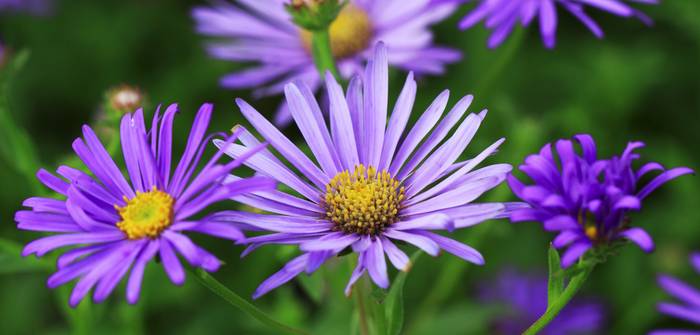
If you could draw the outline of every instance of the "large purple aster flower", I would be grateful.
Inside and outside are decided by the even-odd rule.
[[[658,310],[662,313],[681,320],[690,322],[700,327],[700,291],[677,279],[666,275],[660,275],[658,278],[659,285],[669,294],[680,301],[680,304],[668,302],[658,303]],[[650,335],[695,335],[700,334],[700,328],[693,331],[685,330],[656,330],[651,332]],[[690,260],[693,267],[696,272],[700,273],[700,253],[695,252],[691,255]]]
[[[511,175],[508,176],[508,183],[515,194],[533,207],[514,210],[510,219],[515,222],[532,220],[543,222],[545,230],[560,232],[552,243],[557,249],[569,246],[562,258],[562,265],[567,268],[589,249],[599,244],[606,244],[619,239],[629,240],[637,244],[645,251],[650,252],[654,247],[652,239],[642,228],[630,227],[629,212],[640,210],[642,201],[661,185],[679,176],[692,173],[691,169],[683,167],[666,170],[659,163],[653,162],[645,164],[635,171],[631,164],[641,156],[633,151],[644,146],[642,142],[630,142],[622,154],[603,161],[597,158],[595,142],[591,136],[583,134],[574,136],[575,141],[579,143],[582,149],[582,156],[577,153],[572,140],[558,140],[555,145],[559,158],[557,163],[553,155],[551,144],[546,144],[539,153],[528,156],[520,169],[533,180],[534,185],[525,185]],[[649,173],[656,171],[662,172],[643,186],[640,181]]]
[[[464,30],[472,27],[483,20],[485,27],[493,31],[487,44],[491,48],[498,47],[510,34],[516,25],[529,26],[538,16],[543,42],[547,48],[554,48],[556,39],[557,17],[557,5],[574,15],[580,21],[598,38],[603,38],[603,32],[596,22],[585,12],[586,6],[595,8],[617,16],[628,18],[636,17],[648,24],[652,23],[650,19],[642,13],[628,5],[625,0],[480,0],[479,4],[459,22],[459,27]],[[634,2],[648,4],[657,4],[659,0],[628,0]]]
[[[344,251],[354,251],[359,258],[345,293],[366,272],[379,287],[386,288],[389,284],[385,255],[396,268],[405,271],[409,269],[409,257],[394,243],[405,242],[415,246],[434,256],[442,249],[472,263],[483,264],[483,257],[471,247],[432,231],[466,227],[504,215],[507,205],[500,203],[471,203],[482,194],[500,184],[511,169],[509,164],[500,164],[474,169],[484,160],[495,152],[504,139],[500,139],[470,160],[457,162],[486,115],[485,111],[463,117],[472,100],[472,96],[463,97],[443,119],[442,115],[448,100],[448,91],[444,91],[421,116],[409,132],[405,131],[416,93],[416,85],[413,75],[409,75],[387,124],[388,74],[387,51],[380,42],[366,69],[365,76],[352,79],[346,96],[337,82],[329,73],[325,78],[330,102],[330,132],[322,112],[309,87],[300,82],[284,87],[289,108],[318,165],[307,156],[251,106],[241,100],[237,102],[243,114],[272,147],[299,172],[290,169],[270,151],[264,151],[244,163],[260,174],[272,177],[295,192],[261,192],[235,199],[273,214],[230,212],[215,215],[219,221],[246,224],[272,233],[245,239],[251,245],[248,251],[265,244],[298,244],[303,253],[259,286],[254,294],[256,298],[281,285],[303,272],[311,273],[326,261]],[[236,159],[259,143],[252,135],[241,136],[241,144],[216,143]]]
[[[507,313],[493,321],[492,334],[501,334],[505,335],[520,334],[539,318],[547,310],[547,278],[543,276],[528,275],[509,269],[501,273],[495,281],[486,283],[481,287],[480,300],[485,304],[499,304],[507,308]],[[601,331],[604,318],[603,307],[597,302],[575,299],[566,306],[561,312],[540,334],[545,335],[564,335],[597,333]]]
[[[304,80],[314,92],[320,87],[323,80],[316,70],[310,50],[311,34],[293,25],[291,17],[284,7],[285,0],[240,0],[235,4],[219,1],[212,7],[200,7],[193,10],[193,15],[197,23],[197,30],[203,34],[224,39],[208,47],[212,57],[231,61],[256,63],[252,67],[227,75],[221,79],[222,86],[233,89],[257,88],[254,93],[257,97],[283,93],[286,84],[298,80]],[[385,42],[388,47],[388,61],[394,66],[421,74],[438,74],[443,72],[445,64],[457,61],[460,57],[459,51],[433,46],[433,35],[427,27],[442,20],[454,11],[456,4],[431,4],[431,0],[348,0],[346,5],[330,28],[331,47],[342,76],[347,78],[362,70],[362,65],[372,53],[371,48],[379,41]],[[282,104],[275,120],[276,124],[285,124],[292,119],[286,106]]]
[[[233,226],[197,219],[196,214],[212,203],[248,192],[274,188],[274,182],[268,178],[255,177],[226,184],[222,183],[223,179],[246,158],[262,147],[253,148],[235,160],[224,165],[216,163],[223,154],[219,151],[199,172],[195,173],[207,140],[204,135],[212,113],[212,105],[205,103],[197,114],[187,144],[175,170],[171,172],[172,150],[172,125],[177,109],[176,105],[170,105],[161,117],[156,111],[150,131],[146,130],[142,110],[124,116],[121,123],[121,144],[130,182],[129,183],[90,127],[83,126],[83,137],[73,141],[73,149],[94,177],[72,167],[60,166],[57,171],[63,179],[44,170],[38,171],[37,178],[45,185],[61,195],[63,199],[37,197],[27,199],[23,204],[32,209],[17,212],[15,216],[19,229],[58,234],[36,240],[28,244],[23,251],[24,256],[34,254],[41,256],[52,250],[68,246],[74,247],[58,257],[58,271],[49,278],[48,286],[53,288],[79,278],[70,298],[70,304],[75,307],[94,286],[94,301],[100,302],[107,298],[122,278],[131,270],[127,286],[127,300],[134,304],[138,299],[145,266],[157,255],[173,284],[183,284],[185,277],[183,267],[178,259],[178,252],[190,265],[210,271],[218,270],[220,262],[216,257],[194,244],[183,232],[195,232],[233,240],[243,238],[241,231]],[[227,140],[231,143],[240,132],[236,132]]]

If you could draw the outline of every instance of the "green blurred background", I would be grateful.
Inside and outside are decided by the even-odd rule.
[[[689,0],[665,0],[661,5],[643,8],[657,23],[651,27],[596,12],[592,14],[606,30],[606,39],[597,40],[568,14],[561,13],[557,49],[544,50],[536,27],[519,31],[497,50],[486,49],[487,31],[481,27],[458,33],[456,23],[469,6],[435,28],[438,42],[463,50],[465,58],[451,67],[445,76],[420,79],[416,109],[423,110],[442,89],[451,89],[451,102],[468,93],[476,94],[474,109],[489,107],[489,117],[465,155],[472,155],[503,135],[509,139],[494,161],[516,164],[544,143],[581,132],[593,134],[603,155],[619,154],[629,140],[645,140],[644,158],[672,166],[699,167],[700,115],[700,2]],[[0,37],[14,50],[30,50],[31,56],[9,88],[10,115],[27,131],[37,148],[42,166],[52,170],[67,154],[82,124],[92,122],[107,90],[120,83],[140,86],[152,102],[180,103],[181,115],[176,122],[183,142],[188,124],[201,102],[214,102],[216,107],[212,130],[225,131],[243,121],[232,99],[240,96],[252,101],[248,91],[227,91],[218,86],[219,77],[239,65],[209,59],[202,48],[204,39],[195,34],[188,10],[204,1],[143,0],[57,0],[51,15],[1,14]],[[87,299],[75,310],[67,308],[67,287],[52,292],[44,286],[49,272],[21,268],[0,268],[0,334],[171,334],[274,333],[235,309],[189,278],[183,288],[172,286],[158,266],[151,265],[147,271],[141,302],[135,306],[126,305],[122,287],[105,303],[94,307]],[[700,179],[686,176],[663,187],[649,198],[642,213],[633,214],[632,221],[650,231],[659,248],[649,256],[630,245],[595,271],[582,294],[596,297],[606,305],[606,334],[641,334],[656,327],[675,324],[656,313],[654,305],[667,296],[656,287],[655,274],[665,271],[700,285],[700,278],[687,266],[687,256],[700,243]],[[512,225],[504,221],[494,221],[457,232],[455,237],[478,248],[486,258],[486,267],[474,267],[446,254],[434,259],[423,255],[414,266],[405,285],[407,334],[488,334],[488,323],[496,312],[474,301],[477,284],[493,278],[506,265],[534,272],[545,272],[547,246],[551,236],[535,224]],[[347,334],[352,330],[352,300],[344,298],[341,291],[347,279],[348,259],[339,259],[308,278],[303,276],[260,299],[256,304],[282,321],[324,334]],[[294,254],[294,249],[266,247],[241,261],[241,247],[212,239],[198,239],[227,263],[215,276],[242,296],[249,297],[256,286]],[[39,236],[35,233],[17,231],[12,217],[24,198],[31,196],[35,188],[5,157],[0,163],[0,236],[23,243]],[[271,116],[280,98],[269,98],[253,104]],[[487,200],[514,200],[505,186],[489,194]],[[392,100],[396,97],[405,74],[392,71]],[[298,131],[291,127],[285,133],[299,139]]]

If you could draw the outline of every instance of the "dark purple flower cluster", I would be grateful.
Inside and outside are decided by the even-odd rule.
[[[528,156],[520,168],[535,184],[525,185],[512,175],[508,176],[508,183],[515,194],[521,199],[530,204],[532,208],[524,208],[514,211],[511,216],[512,222],[531,221],[543,222],[545,230],[559,232],[553,243],[554,247],[559,248],[569,247],[562,257],[562,266],[568,267],[578,260],[586,251],[599,244],[605,244],[622,239],[630,240],[649,253],[654,247],[652,239],[642,228],[629,226],[629,212],[640,210],[644,199],[661,185],[677,177],[694,172],[690,168],[680,167],[667,170],[657,162],[646,163],[636,170],[631,166],[640,156],[634,151],[644,146],[643,142],[631,142],[620,156],[615,156],[609,159],[598,159],[595,142],[591,136],[583,134],[574,136],[574,140],[558,140],[554,146],[558,155],[558,162],[554,157],[551,144],[546,144],[539,153]],[[639,182],[650,172],[661,172],[646,184]],[[575,141],[579,144],[583,154],[578,154],[575,149]]]

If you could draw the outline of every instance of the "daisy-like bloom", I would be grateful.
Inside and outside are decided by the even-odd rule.
[[[490,333],[503,335],[520,334],[539,318],[547,309],[547,277],[520,273],[510,269],[502,272],[495,281],[484,283],[479,290],[481,303],[490,305],[497,304],[507,308],[507,313],[501,317],[494,320]],[[602,329],[604,318],[603,306],[597,302],[583,300],[575,298],[544,328],[540,334],[545,335],[566,335],[599,333]]]
[[[346,95],[331,74],[326,75],[327,92],[330,98],[330,131],[323,114],[309,87],[300,82],[285,86],[286,99],[293,117],[318,165],[308,157],[257,111],[241,99],[236,100],[243,114],[264,138],[298,173],[289,168],[270,151],[264,151],[244,163],[260,174],[274,178],[294,192],[259,192],[236,200],[270,213],[223,212],[211,218],[215,221],[249,225],[271,233],[245,239],[250,246],[246,253],[264,244],[297,244],[303,253],[286,264],[283,269],[262,283],[254,294],[255,299],[304,272],[311,273],[328,260],[342,252],[352,251],[358,255],[358,262],[345,291],[348,295],[353,284],[366,272],[379,287],[389,287],[385,255],[398,270],[406,271],[410,268],[409,257],[394,243],[407,242],[434,256],[442,249],[472,263],[483,264],[483,257],[473,248],[432,231],[468,227],[488,219],[505,216],[508,205],[500,203],[471,203],[479,196],[500,184],[511,169],[509,164],[498,164],[476,169],[479,164],[496,151],[504,139],[500,139],[470,160],[457,162],[486,115],[485,111],[463,117],[472,100],[472,96],[463,97],[443,119],[442,115],[448,100],[448,90],[440,94],[410,130],[406,129],[416,93],[416,83],[410,73],[387,124],[388,92],[388,68],[387,51],[380,42],[367,66],[364,78],[358,76],[352,79]],[[217,144],[235,159],[259,142],[246,132],[239,144],[226,145],[219,140]]]
[[[700,291],[697,289],[675,278],[665,275],[658,276],[658,283],[668,294],[677,299],[680,303],[663,302],[658,304],[658,310],[663,314],[689,322],[695,325],[696,330],[656,330],[651,332],[650,335],[695,335],[700,334]],[[690,260],[692,266],[695,271],[700,273],[700,253],[696,252],[691,255]]]
[[[586,7],[591,7],[619,17],[630,18],[635,17],[647,24],[651,24],[651,20],[641,12],[626,3],[631,2],[649,4],[657,4],[659,0],[511,0],[480,0],[477,6],[460,21],[459,26],[462,30],[468,29],[483,21],[486,28],[492,31],[487,45],[491,48],[498,47],[510,34],[518,23],[525,27],[532,23],[535,19],[539,19],[540,30],[544,45],[548,48],[554,48],[556,40],[556,31],[558,22],[557,11],[557,5],[574,16],[592,32],[598,38],[603,38],[603,32],[599,25],[586,12]]]
[[[616,156],[605,160],[597,158],[595,142],[590,135],[583,134],[574,136],[575,141],[581,146],[582,154],[576,153],[574,141],[570,140],[558,140],[555,145],[558,156],[558,163],[553,154],[551,144],[546,144],[539,153],[528,156],[519,169],[532,179],[534,185],[525,185],[512,175],[508,175],[508,183],[513,191],[518,197],[533,207],[516,209],[511,215],[511,220],[515,222],[526,221],[538,221],[543,223],[545,230],[559,232],[552,245],[557,248],[568,247],[562,258],[562,266],[567,267],[574,263],[587,251],[595,246],[608,244],[621,239],[633,241],[646,252],[652,251],[654,247],[651,237],[641,228],[630,226],[629,212],[640,210],[644,199],[661,185],[677,177],[694,172],[690,168],[680,167],[667,170],[657,162],[646,163],[634,171],[632,163],[640,157],[635,151],[645,145],[641,142],[630,142],[620,157]],[[650,172],[661,172],[646,184],[641,182]]]
[[[221,80],[222,87],[234,89],[256,88],[254,95],[259,97],[281,94],[287,83],[299,80],[306,82],[314,93],[320,87],[323,80],[316,70],[311,52],[311,33],[293,25],[291,16],[283,6],[289,0],[238,0],[235,4],[219,1],[213,7],[198,7],[193,10],[198,32],[222,39],[207,48],[213,57],[229,61],[254,63],[251,67],[224,76]],[[441,74],[445,65],[459,60],[461,54],[454,50],[433,45],[433,35],[428,27],[451,15],[457,4],[434,4],[429,0],[349,0],[330,28],[331,49],[342,77],[347,78],[362,70],[362,66],[372,53],[372,47],[379,41],[385,42],[388,47],[388,59],[392,66],[422,74]],[[275,124],[286,125],[292,118],[284,103],[276,115]]]
[[[177,105],[170,105],[162,116],[156,110],[151,130],[146,130],[142,109],[124,116],[121,123],[120,136],[129,183],[90,127],[83,126],[83,137],[73,141],[73,149],[93,176],[74,168],[62,166],[57,169],[58,176],[42,169],[36,175],[44,185],[61,195],[61,199],[35,197],[24,200],[24,206],[32,209],[17,212],[15,216],[19,229],[54,234],[31,242],[23,250],[23,256],[34,254],[41,256],[57,248],[73,247],[57,258],[58,271],[48,279],[48,286],[54,288],[79,277],[70,297],[70,306],[76,306],[93,287],[93,301],[100,302],[105,300],[128,271],[127,300],[131,303],[137,303],[145,266],[157,256],[171,281],[179,286],[185,281],[185,274],[178,253],[191,265],[215,272],[221,264],[216,257],[193,243],[183,232],[194,232],[232,240],[242,239],[243,235],[238,228],[197,218],[197,213],[212,203],[248,192],[275,188],[270,178],[255,177],[224,184],[223,179],[245,159],[262,147],[253,148],[238,159],[225,164],[216,163],[224,153],[218,152],[195,174],[208,140],[204,138],[212,111],[212,104],[204,104],[197,114],[183,154],[172,172],[172,126],[177,110]],[[232,142],[240,132],[236,132],[226,140]]]

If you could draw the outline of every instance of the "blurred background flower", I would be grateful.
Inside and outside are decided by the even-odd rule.
[[[554,48],[556,41],[556,34],[558,22],[557,7],[563,9],[572,15],[584,25],[598,38],[602,38],[604,34],[597,22],[587,13],[588,9],[600,10],[624,18],[637,18],[648,25],[652,23],[651,19],[646,15],[633,7],[628,3],[658,4],[658,0],[524,0],[520,1],[502,0],[478,0],[479,4],[466,16],[459,23],[459,29],[468,29],[483,21],[486,28],[492,31],[488,41],[488,47],[495,48],[500,46],[518,24],[527,27],[535,20],[539,20],[539,28],[544,45],[548,48]],[[451,0],[441,0],[446,3]]]
[[[545,275],[534,275],[530,273],[523,273],[511,268],[506,268],[500,272],[495,279],[482,283],[480,287],[479,300],[486,305],[497,305],[503,309],[503,313],[497,316],[492,322],[490,334],[501,335],[520,334],[544,313],[547,307],[547,279]],[[540,334],[545,335],[568,335],[599,334],[604,333],[604,325],[605,315],[603,305],[598,301],[583,297],[577,297],[564,308],[561,312]]]
[[[285,83],[303,80],[315,92],[320,88],[323,80],[317,71],[311,56],[311,33],[295,26],[284,7],[285,0],[260,1],[256,0],[243,0],[238,2],[217,1],[211,6],[194,8],[192,14],[197,23],[197,30],[200,34],[218,38],[207,47],[209,54],[216,58],[236,62],[255,63],[250,67],[224,76],[220,81],[222,86],[233,89],[252,88],[254,96],[282,95]],[[330,27],[330,34],[332,53],[338,61],[339,70],[343,78],[348,79],[363,69],[363,64],[371,55],[373,45],[382,40],[387,46],[389,62],[393,66],[408,71],[413,71],[418,75],[443,73],[446,65],[460,60],[460,53],[454,49],[435,45],[431,26],[443,20],[453,12],[457,5],[451,4],[433,4],[429,1],[386,0],[382,1],[360,0],[349,0]],[[274,119],[277,125],[286,125],[292,118],[283,103]]]
[[[679,330],[661,329],[652,331],[649,335],[671,335],[694,334],[700,333],[700,290],[676,278],[666,275],[659,275],[658,280],[659,286],[678,302],[663,302],[658,304],[658,308],[659,312],[665,315],[694,324],[693,330]],[[696,274],[700,273],[700,253],[694,252],[690,257],[691,266]]]

